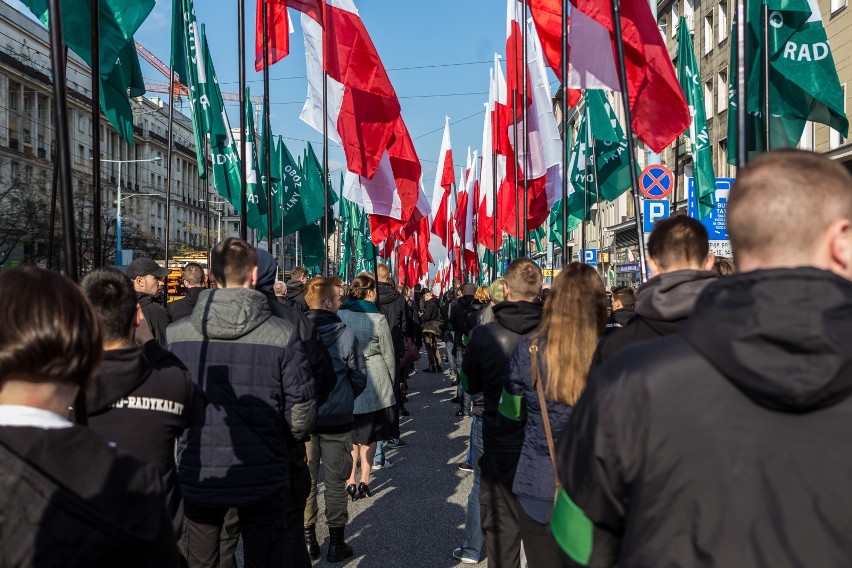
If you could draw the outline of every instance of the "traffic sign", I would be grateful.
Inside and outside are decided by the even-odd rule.
[[[640,191],[647,199],[658,200],[662,200],[669,196],[674,188],[674,177],[671,171],[665,166],[658,164],[648,166],[642,171],[639,182]]]
[[[581,249],[580,252],[581,256],[584,260],[584,263],[593,266],[598,266],[598,249],[587,249],[585,250]]]
[[[643,229],[646,234],[650,234],[656,221],[670,217],[670,204],[668,200],[643,200]]]
[[[707,230],[710,244],[710,251],[718,256],[731,257],[732,255],[727,229],[727,206],[728,196],[735,180],[734,178],[716,178],[714,197],[715,207],[707,216],[700,220]],[[688,215],[694,218],[698,218],[698,206],[694,178],[688,178]]]

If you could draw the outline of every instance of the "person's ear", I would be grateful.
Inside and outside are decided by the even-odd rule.
[[[852,280],[852,222],[847,219],[838,219],[831,223],[826,233],[827,240],[828,266],[831,271],[849,280]]]
[[[252,270],[251,272],[250,285],[251,288],[255,288],[255,286],[258,280],[258,268],[256,265]]]
[[[647,267],[650,271],[652,276],[656,276],[660,274],[659,266],[653,258],[647,255],[646,259],[647,263]]]
[[[716,259],[716,255],[710,251],[707,256],[703,264],[702,270],[708,271],[713,270],[715,265]]]

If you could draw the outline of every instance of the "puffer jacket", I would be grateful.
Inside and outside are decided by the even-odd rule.
[[[556,481],[547,441],[542,412],[537,390],[533,384],[532,369],[531,340],[525,337],[518,344],[512,356],[509,372],[506,376],[499,408],[500,414],[507,419],[517,422],[524,431],[524,442],[514,480],[513,491],[516,495],[533,499],[552,502],[556,485]],[[573,407],[548,400],[547,405],[549,420],[554,441],[558,441],[569,423]],[[540,379],[545,390],[547,383],[547,368],[543,355],[545,341],[540,341],[538,359]]]
[[[302,345],[295,328],[283,319],[272,317],[267,298],[258,291],[240,288],[203,291],[191,317],[169,326],[167,337],[171,351],[186,363],[195,381],[204,391],[209,401],[203,425],[189,428],[180,440],[178,451],[178,471],[185,500],[199,505],[232,507],[256,504],[288,487],[288,451],[291,445],[290,436],[296,440],[305,439],[313,427],[316,410],[314,383]]]
[[[354,333],[344,325],[337,315],[327,310],[309,310],[306,314],[317,330],[323,343],[327,349],[334,368],[336,381],[326,401],[319,407],[313,434],[330,434],[347,432],[353,428],[354,401],[366,388],[368,378],[367,363]]]
[[[365,414],[394,406],[396,402],[393,392],[393,381],[396,363],[390,329],[386,317],[380,313],[373,303],[362,301],[347,301],[339,311],[337,315],[346,327],[352,331],[357,339],[366,361],[368,379],[365,390],[355,399],[354,414]]]

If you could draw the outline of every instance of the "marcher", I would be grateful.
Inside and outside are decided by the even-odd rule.
[[[441,329],[439,300],[435,297],[433,292],[427,289],[424,293],[424,306],[423,313],[421,317],[424,341],[426,349],[429,366],[427,370],[428,373],[438,373],[442,372],[442,364],[441,357],[438,347],[438,341],[440,337]]]
[[[248,566],[311,565],[303,543],[302,519],[304,508],[293,512],[289,468],[291,439],[305,440],[313,426],[316,409],[314,383],[297,329],[285,320],[272,316],[266,296],[252,288],[257,280],[257,251],[244,241],[230,237],[214,247],[211,257],[211,273],[217,288],[202,293],[192,315],[168,327],[169,348],[188,365],[196,383],[204,389],[209,401],[203,426],[191,427],[178,444],[178,472],[185,501],[186,528],[181,544],[190,568],[219,565],[219,539],[224,517],[231,506],[238,510],[246,561]]]
[[[406,307],[405,299],[397,290],[391,278],[390,268],[386,265],[379,263],[376,268],[376,273],[378,280],[378,303],[380,311],[386,316],[390,327],[395,356],[396,366],[393,384],[396,403],[394,410],[394,420],[396,435],[391,439],[382,439],[378,440],[374,463],[374,468],[379,469],[385,465],[384,447],[393,448],[403,448],[408,444],[400,439],[399,430],[400,416],[405,416],[409,414],[403,402],[403,393],[407,388],[407,376],[403,374],[401,364],[405,351],[404,338],[407,334]]]
[[[171,321],[175,321],[191,315],[192,311],[198,300],[199,295],[206,287],[206,279],[204,270],[202,266],[195,262],[189,262],[182,268],[182,277],[184,286],[187,294],[182,298],[169,303],[167,309],[171,317]]]
[[[461,288],[462,295],[451,305],[449,310],[454,337],[454,356],[459,368],[464,356],[470,333],[478,324],[481,312],[489,303],[487,296],[475,297],[479,290],[474,283],[466,283]],[[456,396],[450,401],[461,405],[456,414],[457,418],[464,416],[466,404],[465,394],[461,384],[457,384]]]
[[[161,347],[152,337],[137,302],[132,282],[126,275],[113,268],[100,268],[89,273],[82,282],[82,287],[100,322],[103,335],[104,359],[100,369],[86,392],[86,407],[89,427],[122,451],[158,467],[167,496],[167,506],[174,523],[176,538],[182,533],[183,506],[175,462],[175,443],[185,429],[203,420],[207,400],[179,359]],[[134,342],[134,336],[145,339],[142,344]]]
[[[308,277],[308,272],[306,268],[298,266],[292,270],[290,279],[287,283],[287,289],[285,297],[288,304],[304,313],[309,309],[304,297],[305,287]]]
[[[385,317],[375,304],[377,293],[376,281],[369,275],[363,272],[352,281],[349,294],[337,314],[343,324],[355,334],[367,364],[368,379],[366,389],[354,400],[353,465],[346,489],[352,499],[372,496],[369,485],[371,471],[373,467],[377,441],[399,437],[394,422],[394,404],[393,381],[396,363],[390,328]],[[361,482],[356,485],[356,472],[360,458]],[[382,466],[386,468],[393,465],[389,459]]]
[[[484,397],[482,423],[483,455],[478,461],[480,473],[479,499],[481,528],[474,525],[477,518],[469,513],[466,525],[466,540],[480,533],[484,536],[489,565],[499,568],[520,568],[520,505],[512,490],[515,472],[523,445],[524,431],[515,424],[508,422],[499,415],[498,409],[503,389],[503,379],[508,371],[510,358],[518,342],[537,327],[541,319],[542,305],[534,301],[542,288],[542,270],[529,259],[519,258],[511,262],[504,276],[504,301],[493,307],[495,321],[475,328],[472,333],[462,366],[461,380],[466,392],[471,395],[482,393]],[[470,558],[459,552],[458,556],[454,553],[454,558]]]
[[[562,491],[553,515],[552,530],[556,541],[580,565],[627,566],[847,567],[852,546],[852,534],[841,527],[852,526],[852,494],[844,483],[852,474],[852,441],[845,426],[852,414],[852,350],[848,349],[852,328],[852,177],[840,163],[807,151],[781,150],[764,153],[739,171],[727,204],[727,225],[739,273],[716,281],[703,291],[690,318],[677,334],[626,348],[589,376],[588,388],[574,410],[571,435],[563,437],[558,449]]]
[[[489,305],[484,308],[480,314],[480,325],[494,321],[493,307],[504,300],[503,278],[498,278],[488,286],[488,295],[490,300]]]
[[[345,483],[352,468],[352,440],[354,400],[367,387],[367,364],[355,334],[345,326],[337,315],[343,299],[340,279],[321,277],[308,281],[305,298],[310,308],[307,315],[318,331],[334,365],[336,382],[328,398],[318,409],[316,423],[307,446],[308,465],[311,476],[311,489],[304,514],[304,535],[312,560],[320,559],[321,552],[316,533],[316,523],[318,514],[317,491],[320,463],[322,461],[325,489],[325,513],[330,535],[330,542],[327,557],[328,562],[338,562],[353,556],[353,549],[344,541],[344,532],[348,519],[348,513]]]
[[[556,458],[554,445],[566,432],[573,407],[585,387],[588,369],[599,338],[603,335],[606,318],[606,297],[602,281],[596,270],[587,264],[572,263],[560,272],[551,288],[544,306],[540,325],[529,337],[521,340],[515,349],[506,378],[499,411],[502,416],[519,424],[525,431],[524,441],[512,488],[520,504],[520,531],[529,568],[561,566],[561,554],[548,529],[556,487]]]
[[[274,283],[273,290],[276,298],[279,302],[287,304],[286,298],[287,296],[287,284],[282,281],[277,281]]]
[[[102,335],[97,316],[79,287],[69,279],[44,269],[25,267],[0,271],[0,297],[11,299],[0,306],[0,494],[0,538],[3,566],[126,566],[134,568],[177,568],[179,557],[172,521],[167,511],[160,475],[155,466],[115,450],[91,429],[71,423],[67,417],[79,390],[85,389],[98,370],[102,356]]]
[[[141,257],[133,260],[127,267],[127,274],[133,282],[134,288],[137,293],[137,300],[155,339],[161,346],[166,344],[166,329],[173,320],[168,312],[158,301],[163,289],[164,281],[168,274],[168,269],[160,266],[152,259]]]
[[[620,286],[612,289],[611,294],[611,312],[606,324],[606,335],[626,326],[635,314],[636,294],[632,287],[626,286]]]

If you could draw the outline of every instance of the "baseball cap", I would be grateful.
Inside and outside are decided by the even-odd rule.
[[[132,280],[139,276],[152,275],[158,278],[165,278],[169,271],[164,267],[159,266],[153,259],[147,258],[136,258],[128,265],[127,274]]]

